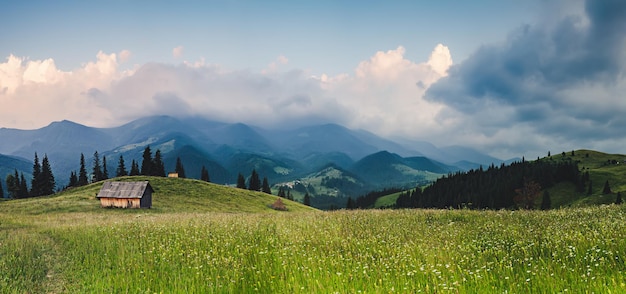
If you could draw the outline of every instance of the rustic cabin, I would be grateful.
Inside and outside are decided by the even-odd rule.
[[[109,181],[104,183],[97,197],[100,201],[102,207],[136,208],[151,208],[152,204],[152,197],[153,189],[148,181],[134,182],[121,182]]]
[[[168,177],[171,178],[178,178],[179,176],[180,175],[176,172],[170,172],[169,174],[168,172]]]

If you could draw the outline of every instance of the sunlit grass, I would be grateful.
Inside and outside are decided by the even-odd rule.
[[[292,214],[172,213],[69,213],[29,216],[0,214],[2,227],[0,269],[14,279],[1,285],[4,292],[47,292],[47,287],[56,287],[59,292],[140,293],[154,292],[219,293],[358,293],[416,293],[545,293],[626,291],[626,228],[626,208],[617,206],[596,207],[543,211],[390,210],[314,212]]]

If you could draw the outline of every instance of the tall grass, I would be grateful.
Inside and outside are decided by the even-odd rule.
[[[547,211],[439,211],[429,210],[316,212],[293,214],[193,214],[189,213],[159,214],[62,214],[26,220],[33,227],[10,230],[3,228],[0,238],[1,292],[49,292],[47,288],[56,285],[58,292],[85,293],[151,293],[155,292],[216,293],[360,293],[418,292],[427,293],[507,293],[626,292],[626,209],[617,205]],[[7,215],[0,215],[0,223],[7,221]]]

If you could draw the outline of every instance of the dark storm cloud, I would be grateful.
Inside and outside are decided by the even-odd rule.
[[[523,123],[531,127],[539,135],[552,135],[571,141],[581,138],[600,138],[626,128],[625,120],[615,118],[624,114],[624,77],[626,61],[626,1],[587,1],[585,5],[585,15],[567,16],[550,26],[526,25],[512,32],[504,43],[495,45],[483,46],[465,61],[449,70],[449,75],[430,87],[426,94],[426,99],[443,103],[455,109],[475,122],[477,133],[483,127],[515,128],[517,124]],[[489,115],[505,110],[512,112],[506,119],[494,121],[480,116]]]

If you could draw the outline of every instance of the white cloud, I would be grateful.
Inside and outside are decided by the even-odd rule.
[[[178,46],[172,49],[172,53],[173,57],[177,59],[183,56],[184,47],[182,46]]]
[[[364,128],[381,134],[414,136],[431,134],[450,123],[437,118],[445,106],[422,99],[425,89],[442,77],[450,63],[449,52],[445,46],[437,45],[429,61],[414,62],[406,58],[404,47],[375,53],[371,58],[358,64],[352,74],[312,77],[309,72],[295,69],[283,70],[289,62],[287,57],[280,55],[263,71],[229,70],[217,65],[208,64],[203,60],[175,65],[156,63],[145,64],[132,71],[122,71],[118,65],[130,57],[130,52],[124,50],[118,54],[98,53],[95,61],[87,62],[79,68],[66,72],[57,69],[52,59],[38,61],[10,56],[5,63],[0,63],[0,84],[7,89],[0,96],[1,104],[11,106],[0,109],[0,126],[23,128],[41,127],[54,120],[68,119],[91,126],[115,126],[146,115],[161,114],[180,116],[189,115],[200,115],[218,120],[256,124],[263,126],[275,126],[290,127],[315,123],[336,122],[355,128]],[[434,70],[432,65],[435,60],[438,67]]]

